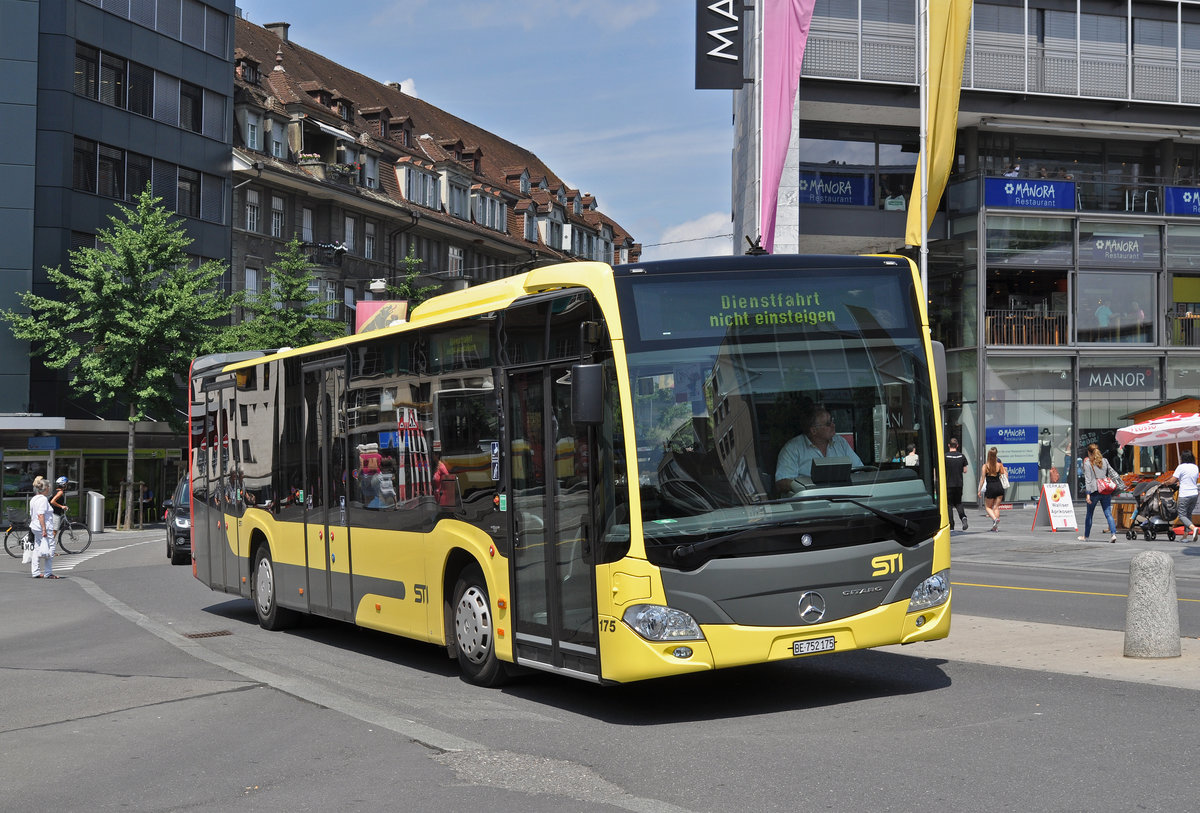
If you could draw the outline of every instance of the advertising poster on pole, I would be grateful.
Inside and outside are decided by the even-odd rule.
[[[1078,530],[1077,521],[1069,488],[1064,484],[1043,484],[1040,490],[1033,522],[1031,529],[1048,526],[1052,531],[1065,530]]]

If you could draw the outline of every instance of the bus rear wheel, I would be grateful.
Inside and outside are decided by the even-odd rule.
[[[460,575],[454,590],[452,606],[454,622],[454,646],[458,661],[466,679],[473,684],[484,686],[495,686],[503,683],[507,675],[495,652],[495,632],[489,594],[483,574],[476,565],[465,569]]]
[[[251,597],[260,625],[265,629],[274,631],[284,629],[293,625],[299,616],[295,611],[278,606],[277,591],[278,587],[270,551],[266,544],[257,549],[254,569],[251,581]]]

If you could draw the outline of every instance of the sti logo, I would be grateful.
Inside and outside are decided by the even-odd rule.
[[[885,575],[899,574],[903,569],[902,553],[877,556],[871,559],[871,564],[873,568],[872,577],[887,576]]]

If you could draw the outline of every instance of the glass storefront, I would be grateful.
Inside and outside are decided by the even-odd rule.
[[[1115,437],[1116,429],[1128,423],[1124,416],[1161,402],[1160,358],[1153,356],[1124,356],[1108,357],[1082,357],[1079,363],[1079,432],[1077,453],[1082,456],[1088,444],[1096,443],[1103,454],[1120,473],[1134,471],[1132,446],[1120,450]]]
[[[1068,480],[1072,470],[1070,452],[1073,385],[1071,358],[1064,356],[1045,356],[1037,358],[990,357],[984,380],[983,414],[985,434],[983,443],[974,448],[975,460],[984,460],[988,447],[996,446],[1001,460],[1009,470],[1010,488],[1005,498],[1010,501],[1036,498],[1042,483],[1051,482],[1051,468],[1058,468],[1060,480]]]

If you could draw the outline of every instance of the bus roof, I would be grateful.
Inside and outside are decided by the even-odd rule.
[[[915,266],[909,258],[899,255],[769,255],[730,255],[653,261],[612,267],[602,262],[557,263],[512,276],[432,297],[414,308],[405,322],[362,333],[357,333],[298,348],[284,348],[271,352],[248,352],[252,357],[229,354],[223,359],[206,358],[204,369],[219,368],[228,371],[255,366],[263,362],[354,345],[364,340],[403,333],[423,325],[434,325],[446,320],[480,315],[504,309],[520,298],[530,294],[576,287],[586,287],[603,300],[614,295],[609,281],[614,277],[678,273],[697,270],[716,271],[841,268],[846,269],[866,269],[907,265],[915,275]],[[618,322],[610,325],[610,334],[614,341],[622,338]],[[616,314],[615,301],[601,301],[605,312]]]
[[[485,314],[506,308],[519,298],[534,293],[584,286],[601,296],[612,288],[601,280],[611,279],[613,271],[609,264],[598,262],[571,262],[554,264],[509,277],[432,297],[414,308],[407,321],[367,332],[353,334],[302,347],[281,349],[242,360],[234,360],[222,369],[228,371],[255,366],[263,362],[353,345],[367,339],[403,333],[423,325],[433,325],[450,318],[456,319]],[[211,363],[205,367],[219,366]]]
[[[626,276],[636,274],[678,273],[693,270],[722,271],[791,269],[802,270],[831,268],[860,269],[901,266],[912,263],[910,259],[901,255],[820,255],[775,254],[771,255],[732,255],[652,261],[613,267],[615,276]]]

